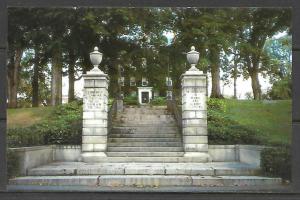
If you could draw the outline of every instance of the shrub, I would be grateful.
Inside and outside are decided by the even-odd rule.
[[[125,105],[138,105],[138,100],[136,96],[125,96],[123,101]]]
[[[290,76],[289,76],[275,82],[274,83],[270,91],[268,91],[268,96],[269,94],[270,99],[277,100],[291,99],[292,97],[292,81]]]
[[[45,144],[43,132],[42,134],[40,127],[42,125],[38,124],[36,124],[31,126],[23,128],[18,128],[8,129],[7,132],[8,137],[7,142],[8,147],[15,147],[28,146],[39,145],[43,145]]]
[[[166,102],[166,98],[164,97],[157,97],[151,100],[151,105],[162,106],[162,105],[166,105],[167,103]]]
[[[14,152],[12,150],[8,149],[7,152],[7,177],[8,179],[16,177],[19,175],[19,168],[18,155]]]
[[[263,149],[261,153],[261,168],[263,173],[267,176],[280,177],[284,179],[285,180],[291,180],[291,159],[290,146],[288,145],[282,145],[278,146],[278,144],[276,147]]]
[[[82,119],[81,115],[82,111],[82,103],[75,101],[71,103],[58,106],[53,110],[52,116],[49,120],[24,128],[20,128],[8,129],[8,138],[7,142],[9,147],[32,146],[40,145],[57,144],[81,144],[82,124]]]
[[[82,122],[82,116],[81,118],[82,108],[81,103],[75,102],[71,102],[73,103],[58,106],[54,111],[54,118],[51,122],[46,124],[42,124],[42,130],[41,128],[42,133],[45,137],[45,144],[81,144]]]
[[[225,112],[226,110],[226,105],[224,101],[225,100],[214,98],[209,98],[207,102],[207,104],[208,110],[212,110],[216,111]]]
[[[217,111],[212,110],[208,111],[208,140],[210,144],[265,144],[267,140],[261,136],[260,136],[259,132],[244,126],[240,125],[236,122],[230,119],[223,113],[218,112],[218,111]]]

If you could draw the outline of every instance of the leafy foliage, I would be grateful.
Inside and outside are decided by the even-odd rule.
[[[285,78],[274,82],[272,87],[268,93],[268,97],[273,100],[280,100],[291,99],[292,97],[292,82],[291,77],[285,77]]]
[[[208,107],[208,140],[210,144],[265,144],[267,140],[260,136],[259,131],[252,129],[252,128],[241,125],[237,122],[231,119],[225,114],[226,108],[226,104],[224,100],[214,98],[210,98],[207,103]]]
[[[49,120],[27,127],[7,129],[8,137],[7,143],[9,147],[29,146],[39,145],[56,144],[81,144],[82,126],[82,119],[81,115],[82,111],[82,103],[74,101],[73,103],[61,105],[52,111],[52,116]]]
[[[286,180],[291,180],[291,159],[290,146],[286,145],[277,145],[271,148],[266,148],[262,150],[261,155],[261,167],[263,172],[266,176],[281,177]]]
[[[19,175],[19,168],[18,155],[15,151],[14,153],[13,150],[7,149],[7,177],[8,179],[16,177]]]
[[[166,97],[158,97],[154,98],[153,100],[151,100],[150,104],[151,102],[151,105],[159,106],[163,106],[167,104],[166,101]]]
[[[222,113],[226,111],[226,105],[224,101],[225,100],[214,98],[209,98],[207,102],[207,106],[209,111],[211,110],[216,111],[218,111]]]
[[[255,145],[262,144],[266,144],[267,141],[266,138],[261,137],[258,131],[254,130],[249,127],[244,127],[246,126],[241,125],[237,122],[232,120],[224,114],[214,110],[212,110],[208,112],[208,138],[209,144],[257,144]]]
[[[55,62],[62,72],[62,76],[74,77],[71,82],[81,78],[81,74],[92,68],[88,54],[95,46],[99,46],[104,55],[100,68],[111,77],[109,92],[111,97],[120,89],[117,81],[119,76],[124,76],[127,83],[121,90],[127,95],[135,87],[130,87],[128,83],[131,76],[135,76],[138,82],[144,76],[148,77],[149,83],[162,94],[165,90],[165,78],[168,74],[172,78],[175,88],[180,86],[179,76],[189,67],[182,52],[187,52],[192,44],[200,53],[200,60],[198,65],[203,71],[212,73],[212,96],[221,97],[220,87],[221,79],[227,85],[231,77],[244,76],[244,78],[255,78],[259,73],[274,76],[277,72],[269,69],[276,67],[276,59],[281,60],[291,48],[289,45],[281,45],[280,50],[276,50],[279,44],[287,41],[275,41],[270,38],[279,32],[285,31],[289,34],[291,13],[289,9],[230,8],[223,9],[199,8],[103,8],[95,9],[89,8],[55,9],[33,8],[35,9],[11,8],[9,12],[9,68],[18,63],[13,59],[15,50],[20,50],[25,53],[22,60],[18,78],[20,82],[17,93],[22,95],[23,104],[30,103],[32,96],[36,99],[37,87],[39,100],[55,101],[50,98],[51,76],[49,66]],[[237,65],[232,66],[228,58],[234,54],[234,61]],[[143,58],[147,59],[147,68],[142,67]],[[38,81],[32,85],[32,79],[38,75]],[[166,33],[171,33],[175,37],[167,38]],[[125,73],[120,73],[120,65],[125,69]],[[17,79],[12,74],[10,72],[9,79]],[[259,90],[259,81],[253,90]],[[59,82],[58,87],[62,87]],[[257,95],[253,95],[256,100]]]
[[[123,101],[125,105],[138,105],[138,101],[137,96],[127,96],[125,97],[124,97]]]

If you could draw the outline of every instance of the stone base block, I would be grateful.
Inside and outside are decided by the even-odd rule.
[[[106,136],[107,134],[107,130],[106,126],[105,128],[95,128],[91,127],[89,128],[83,128],[82,133],[84,135],[93,135]]]
[[[191,135],[205,135],[209,134],[207,132],[207,127],[205,124],[204,126],[192,127],[187,127],[183,128],[183,134],[184,136]]]
[[[207,126],[207,119],[205,118],[201,119],[184,119],[182,122],[182,124],[183,128],[190,127],[206,126]]]
[[[212,159],[208,153],[194,152],[185,152],[184,157],[196,157],[203,158],[204,162],[211,162],[212,160]]]
[[[95,162],[100,160],[108,156],[106,154],[105,152],[85,152],[81,154],[80,161],[85,162]]]
[[[206,144],[207,146],[208,140],[207,136],[185,136],[184,134],[183,139],[184,144]]]
[[[83,136],[82,137],[82,143],[85,144],[106,144],[107,142],[107,136],[95,136],[89,135],[85,135]]]
[[[184,144],[184,151],[187,152],[208,152],[208,145],[206,144]]]

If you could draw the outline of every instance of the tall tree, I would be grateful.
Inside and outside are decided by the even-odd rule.
[[[26,10],[18,8],[13,9],[9,9],[8,14],[8,52],[8,63],[7,68],[8,74],[7,72],[8,88],[8,108],[17,108],[17,94],[19,82],[19,73],[21,65],[21,61],[24,50],[27,44],[26,36],[25,34],[28,30],[28,21],[24,20],[30,15]]]
[[[189,45],[189,46],[194,45],[203,55],[199,55],[206,59],[208,66],[202,66],[202,70],[205,71],[211,72],[212,80],[212,84],[211,97],[218,98],[223,98],[220,88],[220,81],[221,55],[223,52],[227,52],[230,45],[233,40],[235,32],[234,25],[233,27],[232,9],[203,9],[191,8],[187,9],[179,9],[175,11],[176,15],[174,19],[176,39],[174,45],[183,47]]]
[[[267,39],[271,37],[277,33],[287,30],[290,26],[291,22],[291,9],[267,9],[269,10],[258,8],[254,8],[250,9],[240,9],[241,19],[244,20],[245,25],[243,33],[241,36],[243,38],[244,42],[241,48],[242,56],[246,65],[247,72],[251,79],[254,99],[257,100],[261,99],[262,94],[259,79],[259,74],[261,71],[261,60],[263,56],[263,48]]]

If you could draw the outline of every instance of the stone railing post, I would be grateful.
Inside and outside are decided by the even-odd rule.
[[[187,53],[187,59],[192,67],[182,75],[181,86],[182,84],[182,127],[183,145],[185,153],[184,156],[187,157],[196,157],[203,162],[212,161],[208,153],[207,125],[207,107],[206,103],[207,99],[206,88],[206,75],[202,74],[204,73],[195,67],[199,59],[199,53],[195,51],[195,47],[192,47],[190,52]]]
[[[186,72],[182,76],[182,123],[183,145],[185,153],[184,156],[187,157],[195,157],[202,158],[201,161],[206,162],[211,161],[208,151],[207,123],[207,108],[206,101],[207,97],[206,92],[206,75],[194,67]]]
[[[107,139],[108,127],[107,123],[108,113],[108,85],[109,81],[108,76],[99,70],[93,70],[82,76],[84,80],[83,111],[83,119],[82,142],[82,152],[81,156],[83,162],[93,162],[98,160],[106,156],[107,144]]]

